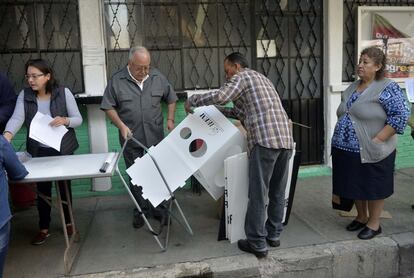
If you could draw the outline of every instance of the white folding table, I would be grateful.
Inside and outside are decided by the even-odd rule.
[[[65,189],[67,197],[67,201],[62,201],[57,181],[87,178],[94,178],[111,177],[118,162],[119,158],[119,153],[100,153],[98,154],[86,154],[42,157],[33,158],[23,163],[29,173],[25,178],[17,183],[32,183],[50,181],[54,182],[57,194],[57,207],[59,211],[66,244],[66,248],[64,254],[64,263],[65,275],[69,274],[75,257],[79,249],[79,244],[74,244],[79,241],[79,234],[75,224],[69,194],[67,182],[65,185]],[[63,204],[67,204],[74,233],[70,239],[67,233],[65,219],[63,211]],[[110,156],[113,158],[107,167],[105,172],[100,172],[100,169]],[[39,195],[41,197],[52,206],[52,199]]]

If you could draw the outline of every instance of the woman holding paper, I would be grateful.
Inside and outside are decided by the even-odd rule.
[[[46,61],[41,59],[34,59],[27,62],[25,67],[26,71],[25,77],[30,87],[23,90],[19,94],[14,112],[7,124],[5,129],[4,136],[9,142],[24,124],[27,130],[26,137],[26,150],[34,157],[39,157],[65,155],[71,155],[79,147],[74,129],[82,124],[82,118],[73,95],[68,88],[60,87],[54,77],[54,73]],[[53,118],[48,124],[54,127],[65,126],[68,130],[63,137],[61,141],[60,147],[51,148],[46,141],[39,142],[29,137],[32,120],[40,115],[38,112]],[[38,245],[43,244],[50,235],[49,230],[51,208],[47,202],[38,197],[39,226],[40,230],[31,242],[34,245]],[[37,190],[44,195],[51,197],[52,182],[39,182],[37,185]],[[73,231],[67,205],[63,205],[68,235],[72,235]],[[59,188],[63,200],[66,201],[67,197],[64,188],[64,182],[70,183],[70,181],[60,181]],[[71,188],[69,183],[69,198],[71,202]]]

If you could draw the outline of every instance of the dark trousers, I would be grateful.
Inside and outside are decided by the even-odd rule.
[[[3,225],[4,226],[0,228],[0,278],[3,277],[3,273],[6,257],[8,250],[10,234],[10,221],[9,221]]]
[[[51,206],[42,198],[38,196],[37,201],[37,207],[39,215],[39,229],[49,229],[51,218]],[[37,182],[37,191],[50,198],[52,195],[52,182]],[[71,185],[69,180],[65,181],[59,181],[58,186],[62,200],[63,201],[67,201],[67,197],[64,185],[66,181],[68,186],[69,196],[72,205],[72,196]],[[54,149],[50,148],[42,148],[40,147],[36,156],[37,157],[58,156],[62,154]],[[71,223],[68,207],[66,204],[63,204],[63,208],[65,219],[66,224]]]
[[[255,145],[251,151],[249,159],[249,190],[248,195],[249,199],[245,222],[245,231],[247,239],[252,247],[258,251],[263,251],[267,249],[266,241],[266,237],[272,240],[278,240],[283,228],[282,221],[284,212],[285,198],[285,190],[288,177],[288,168],[289,160],[292,154],[292,150],[282,149],[271,149]],[[269,201],[267,209],[267,220],[266,217],[266,210],[267,196]]]
[[[130,182],[129,186],[132,193],[143,213],[148,217],[158,217],[163,215],[166,211],[166,207],[163,201],[156,209],[152,205],[149,201],[143,198],[142,193],[142,187],[140,186],[132,185]],[[135,159],[144,155],[144,149],[137,146],[131,146],[137,143],[130,141],[125,149],[123,154],[126,166],[127,169],[133,164]],[[137,213],[137,209],[135,207],[134,211],[134,215],[138,214]]]

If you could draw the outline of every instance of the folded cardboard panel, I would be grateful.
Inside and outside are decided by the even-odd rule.
[[[196,176],[199,181],[215,199],[222,195],[224,184],[224,159],[233,154],[244,151],[246,145],[244,137],[238,129],[214,106],[204,106],[196,109],[194,114],[190,114],[162,141],[156,146],[151,147],[148,152],[141,158],[136,159],[134,164],[126,170],[133,184],[143,186],[143,196],[149,199],[152,204],[156,206],[170,196],[166,193],[166,186],[154,164],[151,160],[149,154],[155,159],[163,175],[172,191],[184,185],[185,181],[192,175],[197,172]],[[201,143],[195,151],[191,147],[195,142]]]

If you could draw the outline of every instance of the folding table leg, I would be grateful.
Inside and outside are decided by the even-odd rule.
[[[70,219],[70,224],[71,222],[73,232],[72,236],[74,239],[74,241],[78,242],[80,239],[79,231],[78,231],[74,218],[73,213],[73,209],[69,192],[69,187],[67,181],[64,181],[64,187],[65,193],[67,197],[67,201],[62,201],[62,203],[67,205]],[[64,230],[66,230],[65,228]]]
[[[67,198],[67,201],[62,201],[58,183],[59,182],[55,181],[55,186],[57,194],[57,205],[62,223],[62,227],[65,239],[66,247],[64,253],[64,267],[65,275],[69,275],[72,265],[77,254],[80,248],[80,244],[74,244],[79,241],[79,238],[76,236],[77,232],[73,215],[72,208],[69,196],[69,192],[68,187],[66,180],[64,185]],[[74,232],[70,240],[67,232],[66,224],[63,207],[63,204],[67,204],[70,217]]]

